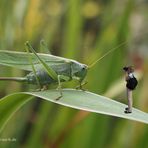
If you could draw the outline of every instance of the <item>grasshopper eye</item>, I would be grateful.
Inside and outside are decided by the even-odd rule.
[[[81,69],[84,70],[85,70],[85,66],[81,66]]]
[[[86,70],[87,68],[86,64],[85,66],[84,64],[82,67],[82,70]]]

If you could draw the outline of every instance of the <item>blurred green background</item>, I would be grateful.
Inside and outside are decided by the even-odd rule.
[[[120,83],[124,83],[122,67],[126,65],[133,65],[137,71],[141,73],[142,75],[138,88],[134,93],[134,106],[148,113],[148,95],[147,91],[148,85],[148,32],[147,28],[148,24],[148,4],[147,0],[10,0],[0,0],[0,50],[10,50],[25,51],[24,43],[29,40],[37,52],[49,52],[45,51],[40,51],[39,46],[40,40],[44,39],[48,46],[52,54],[74,59],[82,63],[90,64],[112,48],[116,47],[122,42],[127,41],[127,43],[114,52],[109,55],[102,60],[89,71],[87,78],[88,84],[84,87],[88,90],[98,94],[105,95],[112,87],[116,87],[115,95],[109,96],[118,101],[126,103],[126,93],[124,88],[120,91],[118,85],[121,85],[117,81],[123,79]],[[148,147],[148,126],[144,124],[137,122],[114,117],[76,110],[58,105],[38,99],[34,99],[21,108],[9,121],[0,136],[0,138],[14,138],[14,141],[8,141],[4,142],[0,141],[0,148],[7,148],[24,147],[31,148],[35,147],[40,148],[52,147],[69,148],[144,148]],[[13,82],[0,82],[0,98],[13,92],[28,90],[30,86],[20,84]],[[2,66],[0,68],[0,76],[24,76],[26,72]],[[63,87],[73,87],[74,83],[67,83]]]

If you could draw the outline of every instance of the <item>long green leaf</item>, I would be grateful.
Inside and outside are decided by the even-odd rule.
[[[104,114],[123,118],[137,121],[141,122],[146,123],[148,124],[148,114],[137,109],[133,108],[133,113],[129,114],[125,114],[124,111],[126,105],[113,100],[106,97],[102,96],[89,92],[70,89],[64,89],[63,92],[63,97],[58,101],[54,100],[60,95],[58,90],[51,90],[36,92],[23,92],[17,93],[7,96],[0,100],[0,129],[1,131],[3,127],[6,122],[17,109],[23,104],[30,99],[31,96],[35,96],[45,100],[53,102],[62,105],[73,108],[78,109],[89,111],[91,112]]]

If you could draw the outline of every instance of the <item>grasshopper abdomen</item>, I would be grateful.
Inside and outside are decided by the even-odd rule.
[[[39,82],[41,86],[46,85],[52,83],[56,82],[55,81],[55,80],[51,78],[48,74],[48,73],[43,70],[40,70],[36,71],[36,76],[35,76],[33,72],[32,72],[28,74],[27,73],[26,79],[27,77],[27,82],[30,84],[34,84],[34,85],[38,84],[37,79],[38,77]],[[35,77],[37,76],[37,78]]]

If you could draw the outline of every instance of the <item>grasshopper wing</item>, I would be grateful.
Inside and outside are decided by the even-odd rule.
[[[8,51],[4,50],[0,50],[0,64],[6,66],[8,66],[24,70],[28,71],[32,71],[32,67],[31,64],[28,59],[28,54],[25,52]],[[38,56],[43,60],[44,60],[49,67],[54,65],[55,64],[60,64],[64,63],[69,60],[67,59],[60,57],[47,54],[38,53]],[[34,64],[35,69],[41,69],[43,66],[42,65],[39,61],[34,54],[30,53],[30,54],[32,61],[33,65]]]

